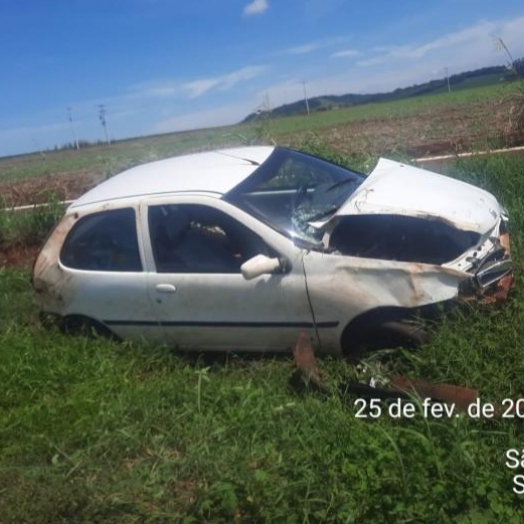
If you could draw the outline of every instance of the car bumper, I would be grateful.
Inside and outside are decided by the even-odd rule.
[[[490,252],[474,270],[474,274],[464,287],[460,294],[461,298],[468,301],[480,299],[483,303],[493,304],[506,300],[511,289],[514,283],[514,274],[513,263],[511,257],[511,246],[509,233],[504,227]]]

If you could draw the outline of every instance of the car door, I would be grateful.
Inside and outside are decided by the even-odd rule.
[[[43,264],[44,269],[39,277],[47,283],[45,288],[51,296],[44,304],[44,309],[57,313],[64,317],[78,317],[92,319],[104,325],[122,338],[143,338],[160,342],[163,336],[148,294],[147,279],[140,236],[137,232],[137,213],[133,207],[111,208],[83,215],[78,212],[67,221],[75,220],[75,224],[68,233],[60,252],[54,252],[60,247],[54,237],[63,233],[59,225],[42,251],[42,260],[59,258],[59,265]]]
[[[141,211],[148,258],[148,291],[168,343],[186,349],[251,350],[286,350],[293,347],[300,332],[315,336],[312,314],[308,300],[302,262],[303,252],[286,239],[244,212],[217,198],[200,196],[190,197],[177,196],[148,199],[142,203]],[[247,281],[240,272],[240,265],[247,259],[260,254],[287,259],[288,269],[280,274],[267,274]]]

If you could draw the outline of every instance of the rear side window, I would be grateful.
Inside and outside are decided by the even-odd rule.
[[[60,254],[60,260],[65,266],[76,269],[97,271],[133,272],[142,270],[137,238],[135,211],[131,208],[124,208],[85,216],[74,226],[67,237]]]

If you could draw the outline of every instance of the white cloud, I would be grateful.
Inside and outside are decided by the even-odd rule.
[[[389,55],[381,55],[372,58],[356,61],[356,65],[360,67],[367,67],[381,64],[387,61],[389,57]]]
[[[213,109],[199,111],[162,120],[156,123],[150,131],[151,133],[156,134],[195,129],[226,125],[238,123],[254,110],[251,101],[218,107]]]
[[[264,13],[268,9],[269,5],[267,0],[253,0],[251,3],[245,6],[243,13],[246,16],[258,15]]]
[[[259,66],[247,66],[227,74],[215,77],[203,78],[183,82],[173,79],[169,79],[154,81],[148,81],[130,86],[126,93],[117,99],[126,101],[135,100],[156,99],[160,102],[165,99],[180,97],[198,98],[213,89],[228,90],[240,82],[250,80],[260,75],[267,70],[267,66],[261,65]]]
[[[206,78],[193,81],[183,84],[182,88],[189,93],[189,98],[198,98],[210,90],[216,88],[223,90],[226,90],[231,88],[240,82],[250,80],[259,76],[267,69],[267,66],[247,66],[243,68],[225,75],[212,78]]]
[[[288,54],[297,55],[306,54],[316,50],[320,48],[322,44],[318,43],[308,43],[310,44],[306,44],[299,46],[289,48],[283,51],[284,53]]]
[[[494,37],[499,36],[516,48],[522,48],[524,41],[524,32],[522,28],[524,24],[524,16],[510,21],[485,21],[464,29],[443,36],[429,42],[396,46],[381,46],[374,49],[379,54],[357,62],[358,66],[365,67],[374,66],[394,61],[401,62],[408,61],[415,63],[424,60],[441,60],[443,65],[456,64],[457,67],[478,67],[503,62],[503,56],[494,44]]]
[[[183,86],[184,89],[189,92],[189,98],[197,98],[219,85],[221,81],[221,78],[211,78],[209,79],[201,79],[186,83]]]
[[[344,50],[336,52],[331,55],[332,58],[341,58],[352,57],[356,56],[360,54],[357,50],[349,49],[345,50]]]
[[[123,100],[134,100],[157,99],[167,98],[183,94],[182,85],[182,81],[172,78],[165,78],[163,79],[154,79],[148,80],[128,86],[125,90],[125,92],[115,98]]]
[[[147,97],[169,97],[175,95],[178,91],[176,87],[167,85],[163,86],[160,86],[155,87],[151,87],[143,91],[142,94]]]
[[[281,49],[273,53],[275,55],[298,55],[307,54],[320,49],[336,46],[346,45],[350,38],[346,36],[337,36],[333,37],[325,38],[308,42],[307,43]]]

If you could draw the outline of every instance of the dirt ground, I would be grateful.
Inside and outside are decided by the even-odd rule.
[[[70,200],[75,199],[104,180],[104,174],[83,171],[64,173],[31,178],[17,182],[5,182],[0,185],[0,194],[3,207],[19,206],[31,204],[48,202],[51,194],[59,200]]]
[[[31,246],[17,245],[6,248],[0,248],[0,268],[4,267],[11,268],[24,268],[28,269],[31,268],[41,247],[39,246]]]
[[[318,133],[325,138],[328,143],[341,152],[365,151],[371,154],[387,156],[390,152],[400,152],[412,158],[459,153],[466,151],[483,149],[495,146],[512,145],[523,137],[509,136],[503,132],[504,122],[500,119],[503,113],[498,105],[491,103],[474,104],[468,111],[463,107],[433,108],[425,110],[413,115],[388,118],[364,120],[331,127]],[[296,141],[296,137],[288,136],[286,141],[291,144]]]

